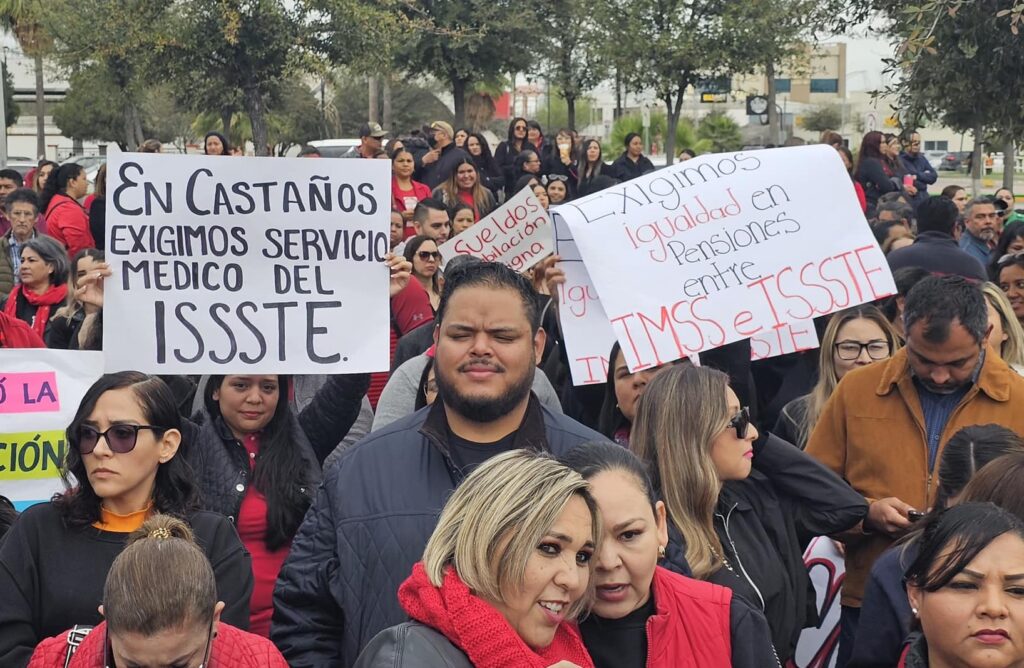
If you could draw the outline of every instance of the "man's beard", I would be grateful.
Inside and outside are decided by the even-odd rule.
[[[439,367],[435,367],[435,378],[438,389],[438,398],[443,404],[465,418],[480,423],[492,422],[508,414],[529,395],[532,388],[535,368],[531,366],[530,370],[517,382],[513,384],[496,397],[478,396],[468,396],[458,393],[454,383],[449,380]],[[504,368],[494,363],[495,367],[507,373]]]

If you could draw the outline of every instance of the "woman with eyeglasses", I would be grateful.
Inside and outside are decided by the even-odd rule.
[[[524,177],[533,177],[538,183],[541,176],[541,159],[536,151],[530,149],[522,151],[515,159],[513,165],[513,178],[508,182],[518,187]],[[514,186],[506,191],[506,200],[515,196],[518,192]]]
[[[472,159],[467,157],[458,162],[455,169],[447,179],[433,191],[432,197],[441,201],[450,208],[459,202],[464,203],[472,208],[475,222],[493,211],[497,206],[497,201],[493,193],[482,185],[477,166]]]
[[[404,253],[407,260],[412,263],[412,276],[421,284],[428,294],[432,309],[435,313],[440,303],[440,282],[439,271],[441,258],[435,241],[430,237],[423,235],[417,235],[407,241]]]
[[[515,183],[518,178],[515,171],[515,159],[523,152],[528,150],[536,152],[538,148],[529,142],[527,138],[528,129],[526,119],[517,116],[510,122],[507,139],[499,143],[494,153],[494,159],[497,165],[501,170],[504,177],[506,194]]]
[[[240,630],[220,620],[226,604],[218,599],[214,572],[188,525],[181,520],[168,515],[156,514],[128,537],[125,548],[114,560],[105,582],[101,612],[104,622],[90,629],[72,629],[43,641],[32,655],[28,668],[102,668],[114,666],[171,666],[184,668],[226,666],[241,668],[286,668],[286,663],[278,650],[265,638]]]
[[[1003,256],[996,262],[995,267],[996,272],[995,281],[1008,299],[1019,322],[1024,326],[1024,254],[1008,254]]]
[[[644,143],[642,137],[634,132],[629,132],[624,139],[625,151],[611,164],[611,169],[616,177],[622,182],[630,180],[654,171],[655,167],[648,157],[643,155]]]
[[[775,435],[803,449],[820,416],[822,410],[842,378],[850,372],[877,361],[889,359],[893,353],[901,347],[899,336],[885,315],[875,306],[864,305],[833,314],[821,339],[818,380],[809,394],[794,399],[783,407],[773,431]]]
[[[220,514],[200,510],[194,471],[178,452],[182,442],[182,423],[174,396],[162,379],[130,371],[104,375],[87,390],[67,430],[67,451],[61,468],[66,490],[48,502],[31,506],[19,517],[0,547],[0,666],[25,666],[39,641],[77,625],[97,625],[102,619],[97,609],[104,600],[103,586],[113,561],[125,548],[125,540],[156,512],[186,520],[213,567],[218,599],[226,604],[221,619],[244,630],[249,627],[249,599],[254,584],[250,558],[230,521]],[[59,444],[42,442],[39,448],[57,458]]]
[[[651,470],[658,495],[665,502],[669,525],[666,567],[685,574],[687,565],[694,577],[728,587],[764,613],[771,629],[773,646],[783,666],[793,656],[800,630],[818,622],[803,553],[812,537],[835,534],[855,526],[867,513],[867,503],[840,478],[797,447],[769,434],[760,434],[750,421],[748,408],[741,406],[724,373],[710,368],[676,364],[650,380],[640,401],[630,438],[630,448]]]

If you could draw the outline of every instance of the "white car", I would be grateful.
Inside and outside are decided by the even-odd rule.
[[[331,139],[315,140],[308,142],[308,145],[317,148],[323,158],[356,158],[358,155],[358,148],[361,144],[361,140],[357,138],[353,139]]]

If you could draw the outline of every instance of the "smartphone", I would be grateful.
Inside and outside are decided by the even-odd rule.
[[[916,522],[920,520],[924,517],[925,513],[921,511],[915,510],[909,510],[907,514],[908,514],[908,519],[912,522]]]
[[[904,187],[910,187],[914,185],[914,176],[909,174],[908,174],[903,176],[903,183]]]

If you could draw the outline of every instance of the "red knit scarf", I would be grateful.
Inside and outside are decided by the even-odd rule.
[[[440,588],[434,586],[429,580],[422,563],[416,563],[411,575],[401,586],[398,593],[400,603],[412,618],[441,632],[455,645],[468,655],[475,668],[546,668],[564,659],[583,668],[593,668],[593,663],[584,647],[576,626],[567,622],[560,625],[550,646],[538,653],[528,647],[500,613],[492,606],[473,594],[450,567]]]
[[[4,311],[9,317],[17,318],[17,306],[19,296],[23,297],[29,304],[38,307],[32,323],[30,323],[31,328],[42,338],[44,336],[45,328],[50,316],[51,307],[64,301],[67,295],[67,285],[52,286],[43,293],[38,294],[30,290],[25,290],[23,285],[19,284],[12,290],[8,296]]]

